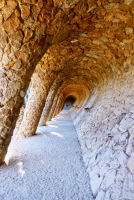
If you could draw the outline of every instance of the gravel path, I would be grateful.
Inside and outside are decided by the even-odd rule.
[[[69,115],[67,111],[62,111],[59,115],[50,122],[48,122],[48,126],[38,127],[36,136],[31,137],[27,138],[17,141],[12,140],[7,156],[6,161],[9,164],[0,166],[0,200],[92,200],[92,197],[89,182],[89,178],[86,169],[82,160],[81,150],[73,124]]]

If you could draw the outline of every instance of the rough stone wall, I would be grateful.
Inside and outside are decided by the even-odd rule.
[[[95,200],[134,200],[134,70],[132,67],[128,72],[124,73],[124,75],[116,77],[105,85],[99,93],[98,96],[96,92],[88,102],[85,107],[81,108],[81,112],[77,116],[72,111],[72,117],[74,121],[75,126],[78,133],[81,146],[83,154],[83,158],[87,168],[89,174],[91,179],[90,183]]]

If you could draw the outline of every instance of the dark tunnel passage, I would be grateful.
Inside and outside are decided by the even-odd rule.
[[[71,96],[67,97],[66,99],[62,110],[70,110],[71,108],[74,104],[76,100],[75,97]]]

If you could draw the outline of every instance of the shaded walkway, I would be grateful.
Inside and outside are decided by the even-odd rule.
[[[0,200],[93,200],[90,190],[89,179],[86,169],[82,160],[81,151],[80,147],[74,127],[70,117],[67,111],[62,111],[59,115],[50,122],[48,122],[48,126],[44,127],[38,127],[36,135],[32,137],[23,139],[20,141],[12,141],[12,142],[9,148],[9,152],[6,160],[9,161],[9,166],[4,165],[0,167]]]

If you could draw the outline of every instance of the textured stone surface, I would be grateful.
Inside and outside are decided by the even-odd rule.
[[[127,165],[131,173],[134,174],[134,151],[133,153],[132,151],[131,156],[128,162],[128,165]]]
[[[55,74],[50,71],[47,72],[46,68],[43,66],[45,65],[43,61],[40,64],[39,62],[34,73],[32,77],[30,88],[30,92],[26,106],[24,113],[24,115],[18,132],[17,136],[20,140],[21,137],[26,137],[34,135],[39,122],[44,105],[46,101],[47,96],[54,78],[56,74]],[[51,76],[51,80],[50,78]]]
[[[34,134],[40,118],[47,96],[51,103],[47,105],[44,118],[45,123],[59,112],[64,104],[65,99],[71,94],[75,97],[76,101],[71,111],[80,139],[83,152],[83,158],[87,167],[87,170],[91,178],[91,182],[94,198],[108,200],[133,200],[133,163],[134,141],[134,106],[133,102],[134,84],[134,73],[133,69],[134,63],[133,59],[134,51],[134,2],[131,0],[118,1],[112,0],[106,1],[94,0],[90,1],[84,0],[74,0],[70,1],[60,0],[49,1],[39,0],[26,0],[22,1],[18,0],[1,0],[0,5],[0,93],[0,164],[3,162],[19,112],[25,93],[34,72],[30,86],[31,92],[27,105],[20,130],[20,136],[29,136]],[[53,88],[52,83],[57,85]],[[56,92],[51,91],[52,87]]]
[[[134,171],[133,162],[134,164],[134,151],[133,147],[134,129],[134,123],[133,112],[134,106],[133,102],[134,94],[134,77],[133,68],[132,66],[128,72],[121,76],[116,77],[114,81],[109,82],[101,91],[101,95],[98,90],[98,96],[97,91],[93,93],[93,97],[88,102],[86,105],[90,110],[90,112],[84,111],[84,107],[79,108],[79,115],[76,115],[75,109],[74,107],[71,111],[75,126],[78,133],[81,146],[83,153],[83,158],[87,168],[89,174],[91,179],[91,188],[94,195],[95,199],[112,200],[118,199],[119,200],[133,200],[134,196],[134,191],[133,187],[134,177],[133,175]]]

